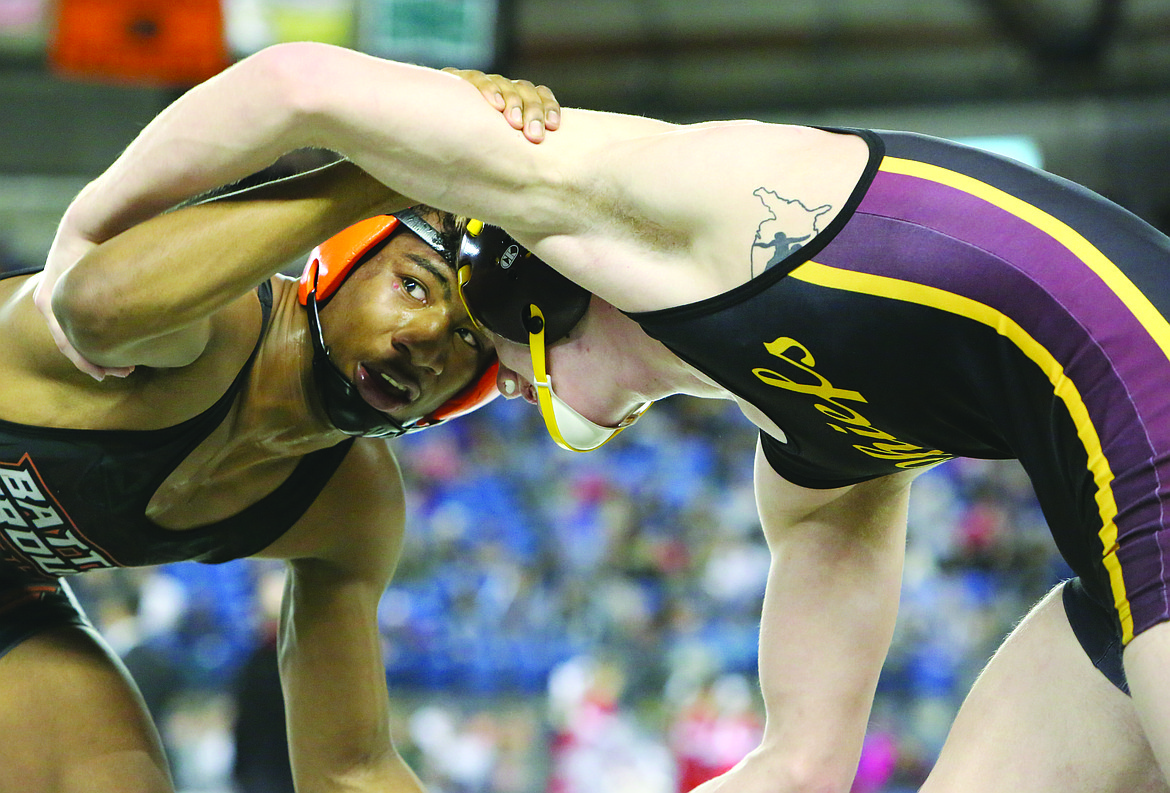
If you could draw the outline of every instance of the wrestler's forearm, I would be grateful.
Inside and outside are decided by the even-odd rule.
[[[479,217],[514,229],[537,228],[553,233],[577,216],[571,205],[578,190],[566,187],[565,179],[616,138],[668,127],[651,120],[581,113],[538,146],[510,126],[473,86],[451,74],[376,58],[341,48],[307,42],[271,46],[185,94],[147,126],[113,166],[70,209],[69,225],[88,239],[101,239],[186,198],[253,173],[286,152],[308,146],[340,152],[389,187],[446,211]]]
[[[154,217],[93,248],[60,278],[52,297],[53,310],[72,346],[92,362],[108,366],[144,364],[155,366],[181,366],[198,356],[207,342],[206,319],[301,257],[312,247],[346,226],[371,215],[399,210],[412,202],[378,183],[351,163],[342,162],[309,173],[243,191],[238,194]]]
[[[281,71],[267,68],[267,60],[243,61],[193,89],[153,119],[106,171],[86,187],[70,206],[62,222],[80,236],[100,242],[191,197],[255,173],[286,152],[298,148],[296,114],[280,84]],[[257,85],[268,85],[267,91],[256,90]]]
[[[737,770],[734,790],[746,793],[825,791],[848,791],[856,768],[877,681],[894,628],[899,591],[908,481],[893,476],[837,491],[804,491],[782,480],[757,451],[756,484],[761,520],[773,559],[768,580],[761,619],[759,673],[768,718],[761,747]]]
[[[379,575],[357,575],[335,560],[302,559],[291,563],[283,603],[280,639],[280,670],[286,705],[291,760],[298,791],[321,793],[424,793],[423,785],[394,748],[390,728],[390,704],[376,613],[385,578]],[[382,527],[388,532],[397,532],[390,526]]]
[[[395,116],[427,114],[425,96],[408,105],[398,98],[395,111],[378,114],[368,107],[361,109],[356,122],[328,109],[329,93],[363,93],[344,85],[325,85],[317,67],[300,61],[320,53],[316,49],[273,47],[244,60],[188,92],[151,121],[119,157],[102,175],[84,189],[68,209],[62,224],[72,233],[98,243],[193,196],[253,174],[289,151],[317,144],[340,151],[366,148],[351,141],[362,138],[367,117],[371,126],[388,123]],[[508,129],[482,99],[475,99],[502,129]],[[394,80],[396,65],[386,62],[387,80]],[[455,77],[435,72],[441,82],[460,82]],[[337,80],[348,80],[349,74],[342,68]],[[324,57],[322,69],[337,59]],[[364,93],[378,93],[370,86]]]

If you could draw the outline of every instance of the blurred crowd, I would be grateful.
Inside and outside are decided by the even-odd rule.
[[[677,397],[656,405],[636,427],[594,454],[575,454],[555,447],[531,406],[502,400],[452,424],[394,441],[408,482],[409,533],[399,570],[380,607],[389,685],[397,703],[396,743],[435,793],[672,793],[686,790],[736,763],[756,742],[764,721],[755,668],[759,612],[769,558],[758,524],[751,485],[755,433],[732,405]],[[1055,552],[1023,471],[1014,463],[955,460],[925,474],[915,484],[902,610],[870,725],[855,792],[914,791],[937,753],[962,696],[999,641],[1032,603],[1067,572]],[[75,592],[135,675],[164,732],[181,791],[289,793],[275,655],[275,622],[283,573],[279,565],[242,560],[218,566],[183,564],[148,570],[99,572],[75,580]]]

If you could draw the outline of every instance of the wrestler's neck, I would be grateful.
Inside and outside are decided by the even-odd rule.
[[[574,334],[587,338],[596,360],[604,360],[607,377],[617,390],[626,391],[632,404],[661,399],[671,395],[682,394],[704,398],[731,398],[724,388],[704,376],[680,359],[661,342],[649,336],[638,323],[596,295],[591,304],[590,311]]]
[[[243,394],[238,404],[237,429],[252,442],[278,455],[298,455],[336,444],[343,436],[328,424],[314,383],[312,369],[312,350],[306,312],[297,299],[297,281],[282,277],[273,278],[273,302],[270,320]]]
[[[303,309],[296,300],[296,283],[283,278],[273,279],[273,303],[270,319],[243,387],[226,418],[171,472],[152,497],[145,514],[162,527],[179,530],[204,525],[237,513],[282,483],[303,455],[334,445],[345,436],[330,427],[317,412],[311,374],[312,353]]]

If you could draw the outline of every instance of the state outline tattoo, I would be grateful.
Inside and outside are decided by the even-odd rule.
[[[819,218],[832,210],[832,205],[826,204],[811,209],[798,199],[786,199],[774,191],[761,186],[752,192],[768,211],[770,216],[759,223],[751,250],[751,276],[754,277],[782,261],[805,245],[822,230],[818,223]]]

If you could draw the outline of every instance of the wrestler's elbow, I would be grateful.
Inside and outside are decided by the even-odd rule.
[[[289,42],[269,46],[239,63],[237,67],[242,73],[236,87],[265,104],[265,115],[276,115],[291,134],[311,134],[315,121],[327,116],[329,104],[342,86],[330,83],[330,75],[336,73],[339,63],[344,61],[347,51],[329,45],[313,42]]]
[[[51,304],[52,312],[65,336],[75,349],[91,361],[102,356],[118,345],[114,344],[117,308],[108,301],[103,292],[85,288],[84,279],[71,272],[66,272],[53,289]]]
[[[69,278],[68,274],[58,282],[52,297],[52,311],[65,337],[77,352],[96,365],[113,367],[135,365],[163,367],[181,367],[192,363],[202,355],[210,339],[210,323],[205,319],[176,328],[170,323],[139,315],[115,296],[102,289],[88,289],[78,283],[79,278]]]
[[[108,314],[87,318],[66,312],[58,319],[64,335],[76,351],[90,363],[105,367],[146,366],[160,368],[178,368],[187,366],[198,360],[205,352],[210,339],[210,323],[203,320],[184,327],[146,337],[141,331],[135,332],[125,323]]]

